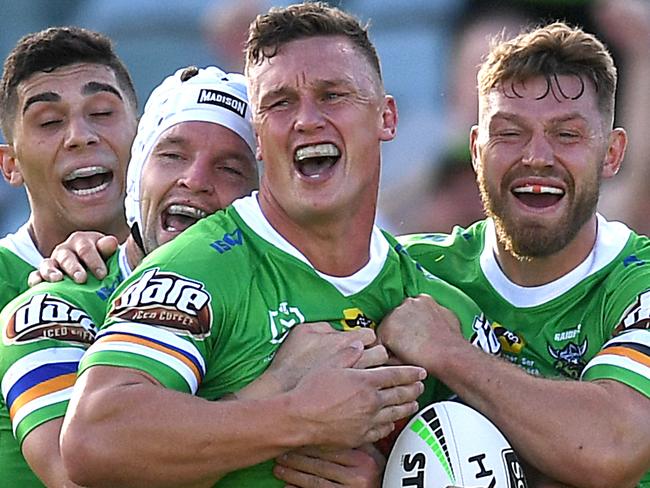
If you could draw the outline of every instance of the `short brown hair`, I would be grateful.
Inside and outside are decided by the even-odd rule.
[[[18,100],[16,89],[19,83],[27,79],[35,73],[52,71],[58,68],[78,63],[93,63],[105,65],[112,69],[120,86],[133,106],[134,111],[137,111],[137,98],[132,80],[125,66],[115,52],[111,40],[103,34],[78,27],[53,27],[38,32],[29,34],[21,38],[5,60],[0,91],[0,116],[3,134],[10,143],[13,138],[13,125],[15,121]]]
[[[307,2],[286,7],[275,7],[270,9],[268,13],[257,16],[249,28],[249,35],[245,46],[246,56],[246,73],[252,65],[261,64],[265,59],[269,59],[275,56],[282,45],[298,39],[319,36],[346,36],[358,50],[365,56],[381,80],[381,70],[379,58],[375,48],[369,39],[368,32],[368,26],[362,26],[354,16],[337,8],[329,6],[322,2]]]
[[[548,25],[524,32],[509,41],[493,41],[492,47],[478,74],[478,88],[480,96],[484,96],[497,86],[507,82],[516,83],[540,76],[545,77],[551,90],[554,77],[557,85],[557,75],[574,75],[580,78],[583,83],[588,79],[596,89],[599,110],[608,122],[613,120],[617,73],[612,57],[605,46],[593,35],[561,22],[555,22]]]

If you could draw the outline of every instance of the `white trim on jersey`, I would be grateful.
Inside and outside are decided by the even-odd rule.
[[[70,387],[39,397],[27,403],[16,412],[16,414],[12,420],[12,429],[15,437],[16,435],[17,428],[22,420],[30,414],[41,408],[65,401],[70,401],[74,386],[70,386]]]
[[[372,231],[369,251],[370,257],[369,262],[362,268],[352,275],[345,277],[335,277],[318,271],[301,252],[273,228],[262,212],[257,197],[257,191],[250,196],[236,200],[233,205],[239,215],[252,230],[260,237],[284,252],[293,256],[313,268],[318,275],[333,286],[343,295],[347,297],[359,292],[372,283],[382,270],[388,256],[390,245],[385,237],[378,227],[374,226]]]
[[[10,390],[18,380],[19,380],[26,374],[45,364],[52,364],[68,362],[78,362],[81,358],[85,351],[83,348],[71,347],[57,347],[40,350],[33,352],[19,359],[10,366],[5,373],[2,379],[1,385],[2,395],[6,398]]]
[[[558,297],[601,269],[612,262],[625,246],[632,231],[622,223],[608,221],[598,214],[598,228],[595,246],[585,260],[572,271],[552,282],[544,285],[533,287],[523,287],[511,281],[502,271],[496,259],[496,245],[497,239],[493,220],[488,219],[485,231],[485,245],[480,257],[480,266],[488,281],[501,296],[515,307],[531,307],[540,305]]]
[[[36,247],[28,232],[29,223],[26,223],[13,234],[8,234],[0,240],[0,247],[4,247],[23,260],[32,266],[37,268],[43,258],[42,256]]]
[[[636,330],[632,329],[619,334],[614,337],[604,344],[603,348],[619,343],[635,343],[650,348],[650,330],[644,329],[638,329]]]
[[[176,357],[146,344],[147,339],[156,344],[168,345],[171,350],[181,350],[187,359],[192,358],[199,366],[201,378],[205,373],[205,361],[195,345],[169,331],[153,326],[130,322],[121,322],[112,325],[101,331],[95,342],[87,351],[87,356],[104,351],[115,351],[132,353],[153,359],[171,368],[184,378],[192,394],[196,393],[201,379],[182,361]],[[132,336],[138,336],[144,343],[139,343],[116,340],[114,341],[100,340],[107,336],[110,338],[110,333],[120,333]]]
[[[132,274],[132,270],[128,262],[126,243],[124,243],[118,247],[118,261],[121,277],[124,279],[128,278]]]
[[[636,373],[646,379],[650,378],[650,367],[643,364],[628,357],[612,354],[608,354],[606,352],[596,356],[591,360],[589,362],[583,370],[581,374],[581,379],[584,377],[589,369],[597,365],[601,365],[612,366]]]

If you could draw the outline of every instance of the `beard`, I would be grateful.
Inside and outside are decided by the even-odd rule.
[[[601,180],[601,165],[584,183],[581,190],[577,191],[574,180],[568,174],[566,194],[561,198],[570,200],[566,211],[550,226],[544,222],[528,217],[518,217],[508,203],[508,199],[513,197],[510,191],[510,183],[516,178],[522,176],[520,171],[515,174],[506,174],[499,187],[488,182],[481,164],[479,165],[477,178],[482,202],[487,216],[493,219],[498,240],[511,255],[522,260],[551,256],[564,248],[573,240],[584,225],[595,213],[599,196]]]

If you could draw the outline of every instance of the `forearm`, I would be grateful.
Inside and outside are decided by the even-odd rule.
[[[647,421],[638,409],[627,408],[617,392],[630,389],[613,381],[607,387],[602,383],[552,380],[531,376],[516,366],[463,345],[458,351],[448,351],[446,363],[432,371],[466,402],[489,417],[508,438],[517,452],[531,464],[549,477],[573,486],[633,486],[647,468],[648,451],[647,428],[639,430],[639,425],[646,425]]]
[[[151,383],[144,383],[116,385],[109,380],[115,368],[92,368],[80,378],[81,392],[86,387],[93,389],[80,401],[73,400],[64,426],[62,441],[63,459],[72,479],[80,484],[92,486],[175,486],[210,485],[225,473],[272,458],[289,449],[301,445],[302,435],[283,423],[289,408],[286,397],[281,396],[264,401],[263,407],[256,401],[212,402],[166,389]]]

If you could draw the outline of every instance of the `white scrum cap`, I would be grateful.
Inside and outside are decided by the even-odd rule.
[[[251,110],[248,99],[245,77],[238,73],[227,73],[216,67],[211,66],[206,68],[194,69],[195,75],[183,81],[183,73],[192,71],[192,68],[183,68],[176,71],[153,90],[145,105],[143,114],[139,122],[136,136],[132,146],[131,157],[127,172],[127,192],[125,202],[126,217],[130,227],[137,223],[141,233],[142,227],[140,208],[140,183],[143,166],[156,142],[163,132],[181,122],[194,121],[211,122],[226,127],[240,136],[255,155],[255,140],[251,117]]]

